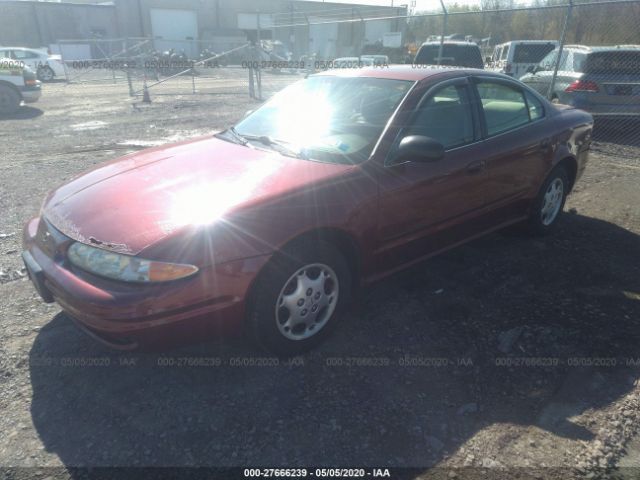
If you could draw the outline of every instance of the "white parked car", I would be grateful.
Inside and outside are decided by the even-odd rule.
[[[381,55],[372,54],[368,55],[363,55],[360,57],[361,61],[366,62],[370,61],[375,66],[387,66],[389,63],[389,59],[387,55]]]
[[[549,40],[520,40],[518,41],[511,41],[495,46],[489,69],[504,73],[518,79],[525,75],[530,67],[537,65],[543,58],[558,46],[558,42]]]
[[[38,101],[41,95],[41,86],[34,72],[28,67],[19,61],[8,58],[4,58],[0,56],[0,115],[6,115],[15,113],[20,107],[21,103],[32,103]]]
[[[66,78],[65,69],[60,55],[49,55],[46,51],[20,47],[0,47],[0,57],[7,57],[23,63],[36,73],[39,80],[47,82],[51,81],[55,78]]]

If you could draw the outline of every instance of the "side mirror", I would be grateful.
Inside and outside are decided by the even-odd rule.
[[[408,161],[425,163],[438,161],[442,159],[445,153],[444,146],[439,142],[429,137],[418,135],[410,135],[403,138],[400,142],[394,159],[394,163]]]
[[[527,68],[526,73],[535,73],[536,66],[532,65]]]

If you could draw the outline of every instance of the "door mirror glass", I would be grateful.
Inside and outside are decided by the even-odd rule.
[[[408,161],[425,163],[430,162],[435,162],[440,160],[444,157],[445,151],[444,146],[439,142],[429,137],[418,135],[410,135],[403,138],[400,142],[396,153],[394,157],[394,163],[400,163]]]

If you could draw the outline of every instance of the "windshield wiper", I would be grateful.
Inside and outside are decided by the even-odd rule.
[[[304,159],[308,159],[307,155],[305,155],[303,151],[292,148],[288,142],[281,141],[265,135],[260,136],[258,135],[254,135],[242,134],[241,137],[248,141],[256,141],[266,146],[272,147],[280,153],[287,156],[291,156],[295,158]],[[237,131],[236,134],[241,135],[237,133]]]
[[[215,136],[224,140],[231,141],[231,142],[241,144],[239,145],[247,146],[248,142],[249,141],[236,131],[234,127],[230,127],[230,128],[215,135]]]

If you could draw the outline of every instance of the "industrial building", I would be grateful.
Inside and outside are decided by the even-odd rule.
[[[85,1],[54,2],[50,1],[0,0],[0,45],[46,47],[54,51],[59,50],[62,41],[66,59],[103,58],[118,50],[121,39],[150,38],[156,50],[183,50],[192,58],[203,48],[222,52],[257,38],[277,40],[291,52],[294,59],[306,54],[315,54],[322,59],[359,54],[364,46],[383,42],[385,35],[402,33],[406,24],[402,18],[407,12],[407,6],[386,7],[352,4],[295,0],[116,0],[109,2]],[[112,41],[115,45],[104,47],[107,41]],[[104,43],[96,49],[96,42]]]

